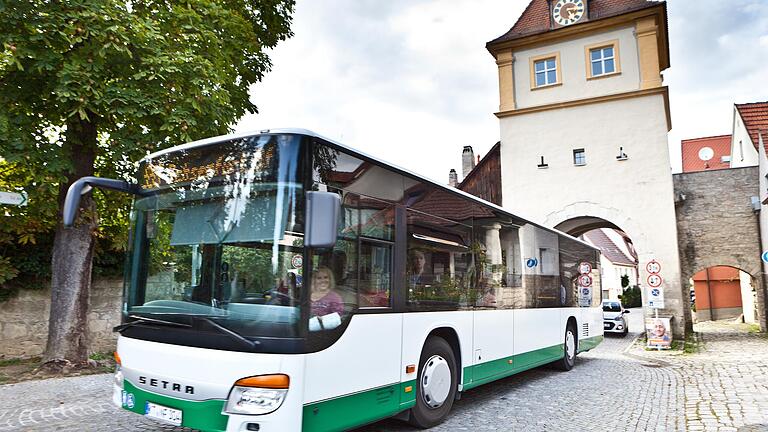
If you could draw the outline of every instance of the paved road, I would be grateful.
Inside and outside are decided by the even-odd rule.
[[[768,432],[768,368],[768,338],[739,331],[728,325],[698,326],[704,341],[702,353],[692,355],[649,354],[637,348],[628,349],[634,337],[610,337],[593,351],[580,355],[575,370],[566,373],[544,368],[536,369],[466,392],[444,424],[432,429],[436,431],[558,431],[563,430],[632,431],[641,430],[662,431],[685,430]],[[92,376],[48,380],[0,386],[0,431],[180,431],[184,429],[160,425],[113,407],[108,400],[111,375]],[[387,420],[359,429],[355,432],[396,431],[416,431],[409,426],[394,420]],[[641,312],[632,310],[630,330],[641,330]]]

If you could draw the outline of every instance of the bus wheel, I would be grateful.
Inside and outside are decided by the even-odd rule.
[[[421,428],[430,428],[440,423],[444,420],[451,408],[456,395],[457,387],[457,368],[454,353],[450,346],[442,337],[432,337],[427,340],[421,354],[416,389],[416,404],[411,410],[409,421],[412,425]]]
[[[572,324],[568,324],[565,331],[564,344],[564,354],[563,358],[556,362],[555,365],[559,370],[568,371],[574,368],[577,348],[577,338],[575,328]]]

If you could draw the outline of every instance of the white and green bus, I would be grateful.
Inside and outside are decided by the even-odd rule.
[[[71,188],[65,208],[65,225],[73,223],[80,196],[94,185],[134,193],[123,308],[116,355],[120,367],[114,377],[114,403],[127,410],[168,423],[206,431],[342,431],[395,415],[423,429],[441,423],[462,391],[548,363],[570,371],[578,353],[594,348],[603,338],[598,249],[567,235],[535,224],[471,195],[433,182],[305,130],[290,129],[220,137],[186,144],[150,155],[141,161],[136,184],[93,177],[80,179]]]

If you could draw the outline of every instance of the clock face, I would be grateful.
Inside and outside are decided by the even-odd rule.
[[[552,11],[552,15],[556,23],[562,26],[565,26],[573,24],[581,20],[584,15],[586,10],[584,0],[558,0]]]

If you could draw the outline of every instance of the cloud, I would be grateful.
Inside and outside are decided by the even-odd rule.
[[[528,3],[522,0],[391,0],[384,2],[377,0],[298,0],[293,29],[296,35],[272,51],[273,69],[252,91],[252,100],[259,106],[259,114],[244,117],[236,127],[239,131],[284,126],[307,128],[444,183],[449,169],[460,168],[462,146],[471,144],[482,155],[499,139],[499,124],[493,113],[498,110],[498,72],[493,57],[485,50],[485,43],[508,31]],[[764,0],[699,0],[668,2],[671,68],[663,74],[670,91],[673,127],[669,140],[673,167],[679,170],[680,139],[730,133],[733,104],[768,99],[763,60],[768,54],[768,20]]]

